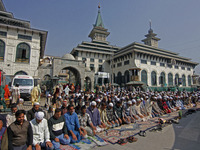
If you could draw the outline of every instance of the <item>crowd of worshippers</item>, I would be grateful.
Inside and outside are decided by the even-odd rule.
[[[148,119],[161,116],[168,113],[189,108],[197,105],[200,99],[200,92],[191,92],[193,93],[185,92],[132,92],[125,91],[117,93],[111,92],[90,93],[92,94],[78,93],[69,95],[61,95],[55,98],[50,95],[47,96],[46,104],[47,110],[42,108],[38,102],[35,102],[31,110],[26,112],[23,110],[18,110],[17,106],[15,103],[11,105],[11,112],[6,117],[6,127],[2,127],[4,122],[0,121],[1,150],[22,150],[26,149],[28,150],[33,149],[39,150],[42,148],[49,150],[55,149],[60,150],[60,144],[65,145],[78,142],[82,139],[88,136],[94,136],[97,132],[101,132],[105,130],[126,124],[134,123],[138,121],[148,121]],[[48,106],[49,102],[52,104]]]

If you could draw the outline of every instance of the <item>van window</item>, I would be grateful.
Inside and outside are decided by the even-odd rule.
[[[14,79],[14,81],[13,85],[16,85],[18,82],[19,86],[33,86],[33,80],[31,79]]]

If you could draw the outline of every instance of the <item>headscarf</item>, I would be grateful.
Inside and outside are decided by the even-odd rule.
[[[5,85],[4,92],[5,90],[4,97],[5,99],[9,99],[10,95],[10,94],[9,90],[8,85]]]

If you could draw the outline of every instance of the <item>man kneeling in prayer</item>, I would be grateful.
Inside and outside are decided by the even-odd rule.
[[[106,111],[106,107],[107,107],[105,102],[104,101],[101,105],[100,110],[99,109],[100,113],[101,123],[104,127],[109,128],[113,127],[115,125],[111,123],[108,119]]]
[[[48,126],[47,120],[45,119],[44,118],[44,113],[40,111],[35,113],[35,117],[34,119],[30,121],[31,127],[32,125],[33,135],[33,145],[32,149],[35,150],[41,150],[39,149],[44,148],[46,150],[52,150],[54,149],[53,145],[50,140],[50,136]]]
[[[56,150],[60,150],[60,144],[66,145],[70,143],[70,137],[69,139],[67,128],[65,123],[65,119],[62,115],[61,117],[61,109],[57,108],[55,111],[54,117],[53,115],[48,121],[48,125],[50,134],[50,138],[54,147]]]
[[[100,114],[98,109],[96,107],[96,103],[97,102],[93,101],[91,102],[91,106],[87,108],[86,112],[89,114],[93,124],[95,127],[97,132],[103,131],[104,129],[102,125],[101,124]]]
[[[64,116],[66,120],[66,124],[69,134],[70,140],[71,138],[71,143],[78,143],[81,139],[81,135],[83,139],[84,137],[85,139],[86,133],[85,136],[81,129],[80,126],[77,114],[76,113],[75,111],[74,113],[74,107],[73,105],[69,105],[68,107],[68,111],[67,114],[66,112]]]
[[[113,107],[113,103],[109,103],[109,104],[106,111],[107,111],[107,115],[108,121],[112,123],[113,127],[118,127],[120,125],[118,120],[117,119],[114,113]]]
[[[95,130],[96,130],[95,126],[94,126],[88,113],[86,113],[86,107],[85,105],[81,107],[81,114],[78,115],[79,123],[80,123],[80,127],[83,132],[84,136],[86,135],[93,136],[96,134]]]

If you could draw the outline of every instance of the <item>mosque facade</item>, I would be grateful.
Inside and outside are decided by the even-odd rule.
[[[192,59],[179,56],[179,54],[168,50],[160,49],[158,46],[158,41],[160,40],[154,32],[150,24],[150,28],[144,39],[141,41],[144,43],[134,42],[121,48],[115,46],[109,45],[106,39],[109,34],[110,34],[107,29],[105,29],[102,19],[99,6],[97,18],[94,27],[89,35],[92,40],[91,42],[83,42],[71,51],[71,53],[75,58],[77,60],[81,60],[85,62],[85,65],[95,72],[95,78],[99,79],[101,76],[108,74],[109,78],[106,82],[95,82],[95,84],[101,84],[109,83],[123,87],[141,87],[145,90],[151,89],[152,90],[167,90],[171,89],[178,88],[182,90],[189,90],[193,85],[194,67],[199,64],[190,60]]]
[[[3,0],[0,0],[0,64],[1,76],[1,80],[7,82],[3,84],[5,84],[9,83],[14,76],[18,74],[30,75],[31,76],[36,77],[38,76],[38,72],[39,62],[40,58],[43,58],[45,49],[47,35],[47,31],[36,29],[31,28],[30,22],[14,18],[13,14],[9,12],[7,12],[2,1]]]

